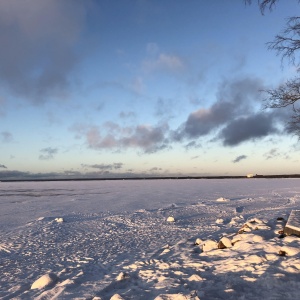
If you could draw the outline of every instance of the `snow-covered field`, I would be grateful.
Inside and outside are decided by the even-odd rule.
[[[278,233],[283,227],[292,209],[300,209],[300,179],[223,179],[219,180],[159,180],[109,181],[0,183],[0,299],[9,299],[180,299],[300,299],[300,238],[293,236],[283,236]]]

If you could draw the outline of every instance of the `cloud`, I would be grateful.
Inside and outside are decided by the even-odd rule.
[[[127,112],[122,111],[121,113],[120,111],[119,117],[122,119],[128,119],[135,118],[136,116],[135,112],[131,111]]]
[[[10,132],[6,131],[4,131],[0,133],[2,137],[2,142],[7,143],[12,142],[13,140],[13,136]]]
[[[81,36],[87,16],[87,10],[91,1],[55,0],[48,1],[32,0],[20,1],[16,0],[0,1],[0,37],[1,43],[6,46],[0,47],[0,81],[11,91],[28,98],[32,99],[36,102],[44,101],[46,97],[50,96],[61,97],[65,96],[70,83],[70,75],[79,59],[75,52],[75,46]]]
[[[190,142],[185,145],[184,146],[185,149],[188,150],[193,149],[197,149],[202,148],[202,145],[199,143],[195,141],[192,141]]]
[[[267,136],[279,132],[276,126],[276,120],[273,113],[257,113],[257,114],[251,115],[247,117],[238,118],[229,123],[225,128],[220,131],[219,137],[223,142],[224,146],[235,146],[241,143],[249,140],[253,140]]]
[[[206,108],[201,108],[189,114],[186,120],[175,130],[171,132],[171,140],[179,142],[186,140],[193,139],[192,143],[201,137],[211,134],[216,135],[210,140],[213,141],[221,140],[224,146],[236,146],[246,141],[259,139],[272,134],[279,134],[283,132],[280,128],[279,124],[284,124],[289,117],[289,111],[285,109],[265,111],[261,111],[262,95],[260,91],[264,89],[262,81],[256,78],[242,78],[244,79],[226,80],[221,83],[216,94],[216,101],[210,106]]]
[[[40,160],[48,160],[53,159],[55,154],[57,154],[58,150],[59,149],[49,147],[48,148],[44,148],[40,150],[41,153],[39,157]]]
[[[154,111],[155,116],[156,116],[162,119],[170,119],[174,117],[174,112],[178,111],[178,106],[175,100],[173,99],[167,99],[159,98],[156,103],[155,108],[155,113]]]
[[[85,168],[91,168],[98,169],[102,171],[114,170],[118,170],[122,168],[124,164],[122,163],[115,163],[111,164],[95,164],[91,165],[85,164],[80,165]]]
[[[183,139],[198,138],[209,134],[219,129],[226,124],[238,117],[251,114],[253,111],[253,106],[256,101],[260,99],[260,95],[259,90],[261,90],[263,86],[261,80],[254,78],[246,78],[230,81],[226,80],[222,82],[216,94],[217,98],[217,101],[207,108],[202,108],[190,113],[187,119],[178,129],[173,132],[173,140],[180,141]]]
[[[0,168],[8,169],[7,168],[5,165],[1,164],[0,163]]]
[[[147,72],[163,71],[168,72],[174,73],[182,71],[185,67],[185,63],[184,62],[179,56],[171,54],[160,53],[156,58],[148,59],[143,62],[143,69]]]
[[[237,157],[231,162],[236,163],[237,163],[241,161],[242,160],[246,159],[248,157],[245,155],[241,155]]]
[[[264,155],[264,156],[266,159],[267,160],[275,158],[280,156],[280,154],[279,149],[275,148],[270,149],[268,152],[267,151]]]
[[[156,167],[151,168],[149,171],[152,172],[162,171],[162,168]]]
[[[78,136],[84,137],[89,148],[97,150],[113,149],[118,150],[132,148],[140,149],[145,153],[153,153],[168,147],[168,140],[166,137],[168,130],[168,125],[164,124],[156,126],[144,125],[138,125],[134,127],[122,127],[115,123],[111,122],[104,124],[101,131],[98,127],[89,127],[83,134],[81,125],[78,128],[78,132],[75,125],[73,128]]]

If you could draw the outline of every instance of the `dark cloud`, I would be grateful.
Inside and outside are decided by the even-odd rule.
[[[6,171],[0,171],[0,179],[7,179],[5,180],[13,179],[20,179],[28,177],[29,174],[30,176],[30,173],[28,172],[14,171],[16,170],[12,171],[4,170]]]
[[[237,163],[241,161],[242,160],[246,159],[248,157],[245,155],[241,155],[237,157],[233,160],[233,163]]]
[[[41,153],[39,157],[40,160],[48,160],[53,159],[55,154],[57,154],[58,150],[59,149],[49,147],[48,148],[44,148],[40,150]]]
[[[247,78],[230,81],[226,80],[221,84],[217,92],[217,101],[208,108],[202,108],[190,114],[187,119],[177,130],[173,132],[173,139],[179,141],[183,139],[190,138],[195,139],[208,134],[218,129],[224,125],[238,117],[251,113],[254,102],[260,99],[260,94],[259,92],[263,87],[262,83],[259,79]]]
[[[207,108],[202,108],[191,113],[183,124],[176,130],[172,132],[171,137],[173,141],[179,141],[193,139],[187,146],[192,146],[196,143],[196,139],[209,134],[216,134],[212,141],[221,140],[225,146],[235,146],[245,141],[258,139],[276,133],[280,133],[278,126],[279,123],[283,124],[289,117],[290,113],[287,109],[266,111],[260,111],[263,96],[261,92],[264,88],[261,80],[253,78],[245,78],[231,81],[226,80],[220,85],[216,95],[217,101]]]
[[[1,132],[2,142],[7,143],[12,142],[13,140],[13,136],[10,132],[6,131],[2,131],[4,132]]]
[[[7,168],[5,165],[1,164],[0,163],[0,168],[8,169]]]
[[[92,1],[54,0],[49,1],[31,0],[23,1],[11,0],[9,1],[0,1],[0,38],[2,46],[0,49],[0,80],[1,84],[6,86],[9,90],[38,102],[42,101],[48,96],[65,97],[70,82],[70,74],[80,59],[75,52],[75,47],[82,33],[87,15],[87,9]]]
[[[221,130],[219,137],[223,142],[224,145],[229,146],[235,146],[241,143],[249,140],[253,140],[264,137],[270,134],[273,134],[278,132],[276,125],[276,120],[271,113],[259,113],[257,114],[251,115],[248,117],[244,117],[238,118],[229,123],[226,127]]]

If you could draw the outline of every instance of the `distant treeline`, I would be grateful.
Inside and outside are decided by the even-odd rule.
[[[182,176],[176,177],[172,176],[166,177],[132,177],[100,178],[56,178],[48,179],[50,178],[44,179],[43,178],[37,179],[38,178],[30,179],[1,179],[0,183],[1,182],[35,182],[58,181],[93,181],[116,180],[171,180],[177,180],[200,179],[249,179],[247,180],[258,178],[270,179],[271,178],[300,178],[300,174],[295,174],[273,175],[260,175],[256,174],[249,178],[247,175],[243,176]]]

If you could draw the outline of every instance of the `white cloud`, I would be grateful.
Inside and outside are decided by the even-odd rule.
[[[147,72],[161,71],[176,72],[181,71],[185,68],[185,64],[183,60],[178,56],[170,54],[161,53],[154,59],[149,59],[144,61],[143,64],[143,69]]]

